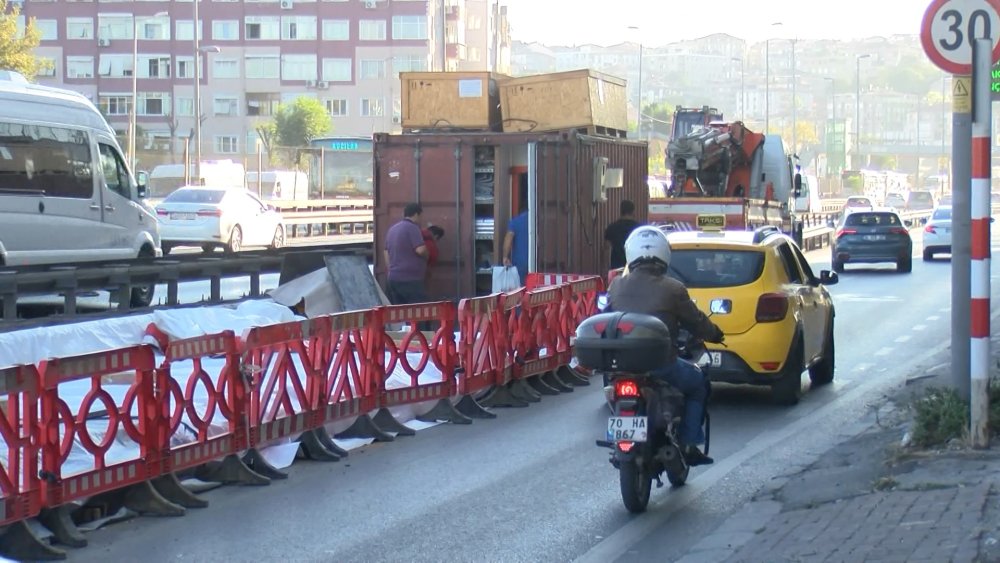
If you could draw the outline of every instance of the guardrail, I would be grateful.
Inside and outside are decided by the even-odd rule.
[[[0,521],[8,529],[0,541],[0,554],[22,560],[63,559],[66,553],[38,537],[27,521],[38,517],[57,543],[80,548],[88,544],[72,517],[73,503],[97,494],[123,490],[124,506],[142,515],[183,516],[187,509],[208,507],[208,502],[182,486],[176,474],[193,469],[201,480],[226,484],[266,485],[289,475],[269,464],[259,450],[292,438],[310,460],[332,462],[350,454],[333,441],[327,429],[334,421],[351,424],[333,438],[370,438],[384,443],[416,433],[390,412],[389,407],[411,404],[418,420],[467,424],[496,417],[489,407],[520,407],[591,384],[586,375],[569,369],[575,328],[593,310],[604,280],[594,275],[543,287],[532,287],[532,273],[526,289],[460,301],[381,307],[253,328],[241,339],[233,330],[177,341],[154,329],[157,345],[141,344],[87,354],[59,356],[36,365],[0,366],[0,396],[6,400],[0,427],[0,499],[7,508]],[[101,418],[99,439],[87,422],[98,411]],[[418,326],[429,321],[437,330],[421,332]],[[402,333],[392,330],[397,323],[405,323]]]
[[[797,242],[803,250],[808,251],[831,245],[835,230],[834,226],[840,215],[840,207],[836,213],[826,213],[798,215],[797,219],[802,224],[801,235],[796,233]],[[899,213],[901,219],[908,228],[923,223],[930,217],[933,210],[924,210],[920,211],[904,212]]]
[[[249,297],[259,297],[261,293],[261,275],[281,272],[287,256],[346,254],[371,255],[371,243],[355,243],[318,248],[272,251],[247,252],[229,256],[209,257],[198,255],[187,255],[104,262],[59,264],[11,268],[0,267],[0,313],[0,331],[12,330],[38,323],[17,318],[17,302],[20,298],[39,295],[61,295],[64,314],[44,318],[45,323],[68,320],[78,314],[77,294],[81,292],[110,290],[117,299],[119,313],[150,308],[135,308],[131,306],[129,296],[132,288],[160,284],[167,285],[167,297],[160,306],[179,306],[179,283],[194,281],[210,281],[210,295],[206,303],[221,303],[221,281],[227,278],[248,277],[250,281]]]

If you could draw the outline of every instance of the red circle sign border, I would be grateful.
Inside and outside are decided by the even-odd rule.
[[[959,64],[948,60],[937,50],[931,35],[932,19],[949,0],[933,0],[926,10],[922,19],[921,32],[921,43],[926,56],[940,69],[954,75],[972,75],[972,64]],[[991,64],[995,64],[1000,58],[1000,40],[993,47]],[[996,13],[1000,15],[1000,0],[986,0],[992,7]]]

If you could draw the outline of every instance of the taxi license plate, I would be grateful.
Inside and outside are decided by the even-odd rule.
[[[196,213],[170,213],[170,219],[175,220],[192,220],[196,219]]]
[[[880,241],[885,240],[885,235],[865,235],[863,240],[870,241]]]
[[[710,352],[711,366],[714,367],[721,367],[722,363],[722,359],[721,352]]]
[[[647,417],[610,417],[608,422],[607,441],[621,441],[644,442],[647,440]]]

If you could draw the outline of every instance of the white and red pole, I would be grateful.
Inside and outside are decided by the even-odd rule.
[[[970,200],[971,207],[970,328],[970,435],[972,448],[989,448],[988,417],[989,403],[990,344],[991,244],[991,77],[993,42],[988,38],[975,40],[973,52],[973,99],[971,169],[972,174]]]

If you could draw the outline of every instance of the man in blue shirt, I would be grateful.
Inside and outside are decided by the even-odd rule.
[[[521,284],[525,283],[528,271],[529,249],[528,229],[529,225],[527,202],[522,199],[519,205],[519,213],[510,221],[503,245],[504,266],[516,266]]]

